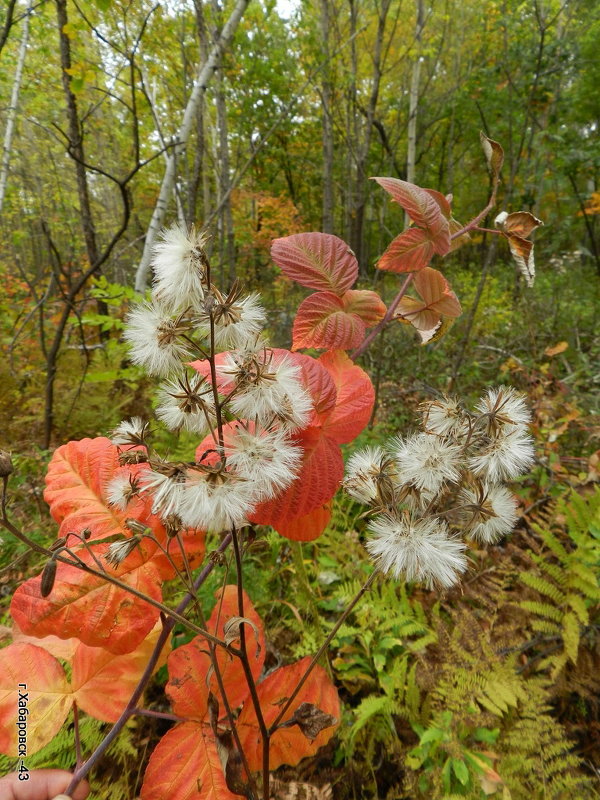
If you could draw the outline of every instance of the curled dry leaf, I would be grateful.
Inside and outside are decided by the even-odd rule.
[[[529,212],[520,211],[511,213],[502,212],[495,218],[495,224],[507,239],[514,260],[529,287],[533,286],[535,275],[535,265],[533,251],[533,243],[526,238],[538,227],[544,223]]]
[[[284,727],[289,727],[297,725],[305,736],[312,741],[318,736],[320,732],[326,728],[337,724],[338,720],[332,715],[324,712],[312,703],[306,702],[302,702],[291,718],[278,726],[278,729]]]
[[[259,631],[257,625],[250,619],[245,617],[235,616],[228,619],[223,626],[223,635],[225,643],[229,645],[233,642],[240,639],[240,632],[242,625],[246,624],[252,627],[256,635],[257,646],[256,657],[258,657],[260,653],[260,649]]]
[[[504,156],[504,152],[502,146],[497,142],[491,139],[481,132],[480,137],[481,142],[489,169],[492,174],[495,183],[499,182],[499,174],[503,164]]]

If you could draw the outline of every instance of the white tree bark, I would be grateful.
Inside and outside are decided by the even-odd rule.
[[[28,44],[29,32],[29,22],[32,0],[29,0],[27,12],[23,19],[22,35],[11,96],[10,105],[7,112],[7,119],[2,154],[2,161],[0,169],[0,212],[2,209],[7,185],[13,133],[16,116],[23,69]]]
[[[201,97],[219,63],[220,58],[230,42],[250,0],[239,0],[222,31],[221,36],[212,49],[200,71],[185,109],[182,123],[174,142],[172,153],[168,159],[159,195],[146,235],[142,258],[136,272],[135,289],[143,293],[147,284],[153,245],[159,232],[163,225],[169,199],[175,186],[176,174],[176,161],[184,154],[196,115],[197,107]]]

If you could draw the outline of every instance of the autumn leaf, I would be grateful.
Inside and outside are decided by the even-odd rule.
[[[386,308],[376,292],[361,290],[350,290],[339,296],[331,292],[316,292],[305,299],[300,305],[293,326],[293,350],[304,347],[335,349],[350,349],[358,346],[364,338],[366,328],[376,324],[385,314]]]
[[[11,615],[24,633],[42,637],[54,634],[66,639],[76,637],[89,646],[103,647],[115,654],[125,654],[137,648],[155,624],[159,612],[155,607],[135,599],[131,593],[106,581],[102,576],[91,575],[74,566],[59,562],[55,587],[49,597],[43,598],[40,593],[40,575],[25,581],[14,593],[11,604]],[[160,586],[161,582],[158,568],[149,558],[149,554],[143,542],[111,573],[127,585],[158,601],[162,599]],[[77,556],[88,566],[97,567],[96,561],[88,551],[81,551]],[[95,556],[101,560],[109,545],[103,544],[94,548]]]
[[[159,542],[168,548],[177,568],[181,568],[184,560],[177,543],[169,540],[159,517],[152,513],[152,498],[149,494],[135,495],[123,511],[110,504],[108,497],[108,488],[110,481],[119,476],[135,480],[141,478],[148,468],[144,464],[121,467],[118,460],[119,450],[110,440],[104,437],[69,442],[55,451],[48,467],[44,496],[53,517],[59,524],[59,537],[65,537],[71,532],[81,533],[86,528],[90,533],[88,541],[93,547],[94,540],[114,536],[128,538],[132,535],[125,520],[135,519],[150,529]],[[200,562],[204,555],[204,533],[196,530],[182,531],[181,538],[188,560],[193,566]],[[175,576],[177,570],[157,545],[147,542],[148,553],[153,559],[162,579],[166,580]],[[67,544],[79,554],[81,546],[75,537],[69,537]]]
[[[358,263],[354,254],[343,240],[334,235],[315,232],[292,235],[274,240],[271,249],[271,256],[273,260],[289,278],[304,286],[318,290],[342,294],[354,284],[358,276]]]
[[[357,347],[364,338],[365,330],[365,324],[357,314],[348,314],[345,310],[342,298],[331,292],[316,292],[305,299],[299,307],[293,326],[293,351],[302,348],[336,348],[347,349]]]
[[[297,726],[278,728],[270,739],[270,767],[273,771],[283,764],[294,766],[304,758],[315,754],[320,747],[327,743],[334,733],[340,718],[340,706],[337,691],[322,667],[315,666],[294,701],[284,715],[282,722],[290,721],[302,703],[308,703],[335,719],[335,723],[325,728],[312,741]],[[310,663],[310,657],[306,657],[291,665],[281,667],[270,674],[257,687],[258,698],[266,725],[271,727],[281,710],[281,701],[290,696]],[[238,726],[242,747],[246,755],[251,771],[260,770],[262,763],[262,743],[253,704],[246,701],[238,719]]]
[[[72,696],[64,669],[57,659],[42,648],[28,643],[17,643],[0,650],[0,753],[13,757],[18,756],[18,738],[20,730],[26,736],[27,754],[33,754],[50,742],[62,727],[72,705]],[[26,697],[19,702],[19,684],[26,684],[20,690]],[[26,709],[19,718],[19,706]],[[22,727],[17,727],[18,721]]]
[[[300,541],[305,542],[315,540],[322,534],[329,524],[331,517],[331,503],[327,503],[322,506],[317,508],[305,515],[286,521],[277,522],[277,531],[283,536],[293,541]]]
[[[556,345],[547,347],[544,351],[544,354],[551,357],[559,354],[566,351],[569,347],[568,342],[564,341],[559,341]]]
[[[447,281],[439,271],[431,268],[426,268],[416,275],[412,284],[421,297],[417,299],[407,296],[403,297],[398,306],[398,315],[409,321],[417,329],[423,331],[435,328],[443,317],[455,318],[459,316],[462,310],[456,295],[451,290]]]
[[[481,132],[480,139],[487,163],[489,169],[496,184],[499,180],[499,176],[504,160],[504,154],[502,146],[497,142],[491,139]]]
[[[516,212],[510,213],[502,212],[495,218],[495,223],[507,240],[512,256],[528,287],[532,287],[534,282],[535,274],[534,249],[533,243],[525,238],[544,223],[529,212]]]
[[[169,681],[165,690],[177,715],[188,719],[205,720],[208,708],[208,696],[211,691],[216,697],[220,697],[218,682],[214,672],[206,640],[199,634],[191,642],[174,650],[168,658]],[[245,627],[246,646],[252,673],[256,681],[262,671],[266,652],[266,646],[262,622],[247,594],[243,591],[244,607],[244,617],[252,624]],[[219,646],[215,654],[222,678],[228,687],[228,699],[232,708],[237,708],[243,703],[248,691],[241,661],[231,655]],[[225,638],[224,630],[228,621],[237,616],[239,611],[236,585],[226,585],[222,593],[217,590],[216,597],[217,601],[207,625],[207,630],[221,639]]]
[[[141,800],[201,800],[233,800],[239,796],[228,790],[216,743],[209,726],[190,721],[178,725],[164,735],[154,750],[147,766],[141,791]]]
[[[339,444],[352,442],[366,426],[370,420],[375,400],[375,391],[369,376],[363,369],[354,363],[344,351],[331,350],[319,356],[319,362],[332,377],[337,393],[335,406],[327,415],[322,415],[321,422],[323,430],[329,437]]]
[[[385,177],[374,177],[373,179],[401,206],[415,224],[419,227],[427,230],[432,240],[448,230],[448,224],[436,199],[431,193],[412,183],[398,179]]]
[[[379,260],[377,265],[379,269],[398,273],[411,272],[417,271],[426,267],[433,257],[435,250],[432,240],[427,231],[413,226],[393,240]]]

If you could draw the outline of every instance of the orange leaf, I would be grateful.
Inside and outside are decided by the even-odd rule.
[[[65,536],[70,532],[80,533],[86,528],[91,531],[90,543],[96,539],[118,534],[128,538],[131,534],[124,521],[132,517],[150,528],[161,543],[168,546],[177,566],[183,566],[183,558],[176,543],[168,542],[163,524],[157,515],[152,514],[152,499],[150,495],[134,496],[123,512],[108,503],[107,486],[115,476],[136,477],[148,469],[145,464],[120,467],[118,460],[118,448],[105,437],[70,442],[55,451],[50,462],[46,478],[45,499],[55,520],[60,523],[59,536]],[[193,567],[204,557],[204,533],[200,531],[184,531],[182,537],[188,558]],[[147,543],[149,557],[154,553],[154,560],[162,579],[171,579],[175,574],[175,570],[167,558],[157,546]],[[77,540],[72,537],[68,540],[68,545],[79,551]]]
[[[352,442],[367,425],[371,417],[375,396],[374,389],[368,374],[352,361],[344,351],[332,350],[321,355],[319,361],[327,370],[333,379],[337,392],[336,406],[326,415],[322,416],[323,431],[338,444]]]
[[[511,213],[507,215],[502,224],[503,230],[507,233],[516,235],[520,237],[527,237],[538,227],[545,224],[529,212],[520,211]]]
[[[345,311],[350,314],[356,314],[364,323],[367,328],[374,326],[384,317],[387,309],[380,297],[376,292],[368,290],[348,290],[341,298],[343,302]]]
[[[0,752],[11,757],[19,756],[19,734],[24,735],[26,755],[32,755],[52,740],[62,726],[70,710],[73,699],[63,667],[56,658],[42,648],[26,643],[17,643],[0,650]]]
[[[400,273],[417,271],[427,266],[435,252],[434,244],[427,231],[420,228],[413,227],[401,234],[393,240],[381,257],[377,265],[379,269]]]
[[[220,693],[217,679],[212,669],[207,641],[199,634],[191,642],[174,650],[168,658],[169,681],[165,689],[176,715],[201,721],[207,714],[209,690],[219,699]],[[215,652],[230,706],[234,709],[240,706],[249,692],[240,660],[231,656],[219,646]],[[252,622],[255,628],[248,624],[244,626],[247,650],[252,673],[257,681],[264,663],[266,647],[262,621],[244,591],[244,617]],[[224,588],[221,603],[221,591],[216,592],[217,601],[207,625],[208,631],[224,639],[224,627],[228,620],[239,615],[236,585],[228,585]],[[225,706],[221,703],[221,712]]]
[[[459,316],[462,310],[456,295],[451,290],[447,281],[439,271],[431,268],[426,268],[415,276],[413,284],[420,296],[420,300],[407,296],[403,297],[398,306],[398,315],[411,322],[414,327],[421,331],[431,330],[437,326],[443,316],[453,318]]]
[[[43,598],[40,593],[40,576],[28,580],[18,587],[12,598],[11,613],[16,623],[24,633],[42,637],[54,634],[66,639],[76,637],[89,646],[104,647],[114,654],[130,653],[142,642],[154,625],[159,613],[157,609],[136,599],[127,591],[107,582],[103,578],[87,574],[77,567],[59,563],[54,587],[49,597]],[[148,554],[142,543],[111,573],[126,584],[157,600],[161,601],[160,578],[156,565],[147,560]],[[78,555],[83,562],[96,568],[96,563],[87,551],[80,551]],[[109,545],[103,544],[94,548],[94,554],[101,560]]]
[[[194,722],[186,722],[171,729],[160,741],[152,753],[145,774],[141,792],[141,800],[234,800],[239,796],[232,793],[228,789],[212,732],[206,727]]]
[[[365,336],[365,324],[357,314],[346,312],[342,298],[331,292],[316,292],[306,298],[299,307],[293,326],[293,350],[305,347],[350,349],[358,346]]]
[[[561,353],[567,350],[569,346],[567,341],[562,341],[553,346],[550,346],[545,349],[544,354],[551,357]]]
[[[144,671],[162,628],[158,623],[147,637],[133,652],[118,656],[101,647],[90,647],[81,643],[77,647],[71,662],[72,666],[71,684],[78,706],[84,711],[97,719],[107,722],[115,722],[125,708]],[[167,652],[171,645],[166,645],[157,664],[156,670],[166,662]]]
[[[342,294],[353,285],[358,276],[358,263],[354,254],[345,242],[334,235],[315,232],[292,235],[274,240],[271,249],[271,257],[287,276],[304,286],[318,290]]]
[[[287,522],[278,523],[277,529],[280,534],[289,539],[295,541],[301,541],[305,542],[314,540],[320,536],[326,528],[331,518],[331,504],[326,504],[300,517],[295,518]]]
[[[289,720],[304,701],[312,704],[325,713],[333,716],[336,720],[335,724],[322,730],[312,741],[305,736],[297,726],[279,729],[272,735],[270,751],[270,767],[273,771],[283,764],[296,765],[305,757],[313,755],[333,736],[340,717],[340,705],[337,691],[322,667],[316,665],[283,718],[283,722]],[[279,715],[283,701],[290,696],[311,661],[309,656],[291,665],[281,667],[272,672],[257,686],[257,692],[266,725],[270,726]],[[251,771],[260,771],[262,763],[262,742],[253,704],[247,700],[237,720],[241,743]]]

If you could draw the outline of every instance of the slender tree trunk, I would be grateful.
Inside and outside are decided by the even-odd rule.
[[[330,31],[331,27],[330,12],[330,0],[321,0],[320,9],[320,21],[322,44],[322,57],[325,65],[322,71],[321,97],[322,101],[322,115],[323,181],[322,232],[333,233],[334,229],[334,208],[333,175],[334,149],[332,110],[332,98],[333,94],[332,73],[330,62]]]
[[[11,26],[12,26],[14,11],[16,3],[16,0],[8,0],[5,7],[5,15],[4,20],[0,34],[0,52],[1,52],[8,38]]]
[[[179,157],[185,152],[200,99],[220,61],[221,56],[230,42],[250,0],[239,0],[224,27],[220,37],[213,47],[205,63],[201,69],[186,106],[181,126],[174,142],[173,153],[175,157]],[[146,235],[143,253],[136,275],[135,288],[139,291],[144,291],[148,278],[152,250],[155,239],[163,224],[169,200],[176,180],[175,167],[176,158],[171,158],[167,163],[159,195]]]
[[[421,61],[421,46],[424,23],[424,5],[423,0],[416,0],[415,48],[416,52],[412,67],[411,82],[409,96],[409,114],[407,138],[406,180],[411,183],[415,182],[417,126]],[[410,218],[405,214],[405,224],[407,228],[410,223]]]
[[[22,36],[18,56],[10,103],[7,113],[7,119],[2,154],[2,161],[0,169],[0,211],[2,210],[8,178],[9,166],[12,144],[12,139],[17,111],[23,68],[27,50],[29,34],[29,24],[31,8],[31,0],[28,4],[27,12],[23,19]],[[12,14],[12,7],[8,11]]]
[[[98,262],[98,253],[95,227],[91,207],[85,164],[85,156],[83,138],[76,98],[71,90],[69,72],[72,66],[70,41],[65,29],[68,23],[67,8],[67,0],[56,0],[57,15],[63,88],[66,102],[68,122],[68,152],[74,162],[78,192],[81,222],[85,240],[88,260],[91,267]]]

